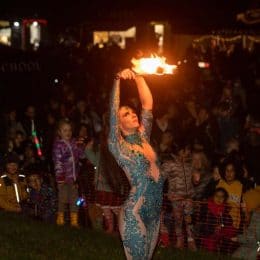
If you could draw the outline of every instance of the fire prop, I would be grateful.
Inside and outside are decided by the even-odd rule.
[[[174,70],[178,67],[175,65],[171,65],[166,63],[166,58],[164,57],[159,57],[155,55],[151,55],[151,57],[149,58],[144,58],[136,59],[134,58],[130,61],[133,65],[132,70],[137,74],[142,75],[153,74],[157,75],[172,74],[174,73]]]

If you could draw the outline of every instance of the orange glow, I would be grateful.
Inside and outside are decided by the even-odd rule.
[[[132,70],[136,73],[141,75],[148,74],[162,75],[165,74],[173,74],[175,69],[178,67],[175,65],[171,65],[166,63],[166,58],[164,57],[159,57],[155,55],[151,55],[151,57],[149,58],[142,58],[138,59],[132,58],[131,62],[132,62],[133,65]]]

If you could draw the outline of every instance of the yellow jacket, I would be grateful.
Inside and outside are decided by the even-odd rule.
[[[249,212],[258,208],[260,208],[260,185],[259,185],[255,187],[255,188],[248,191],[243,195],[243,201],[245,204],[246,210]]]
[[[229,196],[228,198],[228,202],[231,207],[230,214],[232,218],[233,222],[233,226],[236,228],[239,228],[241,216],[240,218],[240,206],[242,198],[242,190],[243,186],[240,182],[236,180],[230,184],[227,183],[227,182],[222,179],[218,182],[217,188],[219,187],[223,188],[227,191]]]
[[[0,177],[0,208],[1,208],[7,211],[15,211],[20,207],[20,203],[28,198],[28,194],[26,190],[27,187],[24,175],[19,175],[18,178],[18,182],[14,183],[12,179],[7,176],[9,175],[5,174]]]

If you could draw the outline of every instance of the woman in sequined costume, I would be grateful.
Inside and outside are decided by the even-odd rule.
[[[149,143],[150,135],[152,124],[152,109],[153,101],[151,93],[143,77],[135,74],[130,69],[125,69],[117,74],[113,87],[110,108],[110,130],[108,143],[109,149],[115,158],[117,162],[123,169],[129,181],[131,187],[129,195],[122,208],[119,221],[119,228],[126,256],[127,259],[142,260],[147,260],[152,258],[153,252],[157,242],[160,220],[160,212],[161,208],[163,179],[159,172],[157,156]],[[126,80],[127,79],[135,81],[138,91],[142,107],[141,119],[139,124],[138,117],[132,109],[126,106],[119,107],[120,93],[120,79]]]

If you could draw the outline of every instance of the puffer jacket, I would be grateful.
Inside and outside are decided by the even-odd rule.
[[[164,161],[161,166],[161,171],[164,176],[168,181],[168,196],[171,200],[180,199],[191,199],[194,194],[194,189],[192,181],[192,169],[191,160],[189,160],[183,161],[173,155],[171,155],[171,157]]]
[[[60,139],[58,139],[54,142],[53,149],[53,158],[56,181],[59,183],[64,182],[70,184],[71,184],[76,181],[78,176],[79,170],[79,159],[84,157],[84,148],[81,146],[77,145],[75,140],[73,138],[72,140],[68,142],[64,140]]]

